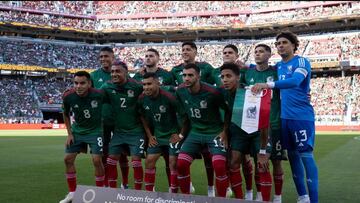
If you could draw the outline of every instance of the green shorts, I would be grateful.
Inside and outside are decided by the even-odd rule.
[[[249,134],[244,131],[236,125],[235,124],[231,124],[230,129],[231,138],[230,142],[230,146],[231,150],[241,152],[239,153],[246,154],[250,154],[251,156],[256,157],[256,154],[259,152],[261,144],[260,136],[260,132],[259,131]],[[271,151],[271,146],[267,145],[267,148],[266,150],[269,154]]]
[[[171,156],[177,156],[179,152],[181,146],[183,142],[183,141],[173,144],[169,142],[169,139],[165,138],[161,139],[157,139],[158,143],[159,144],[153,147],[148,147],[147,150],[147,154],[168,154]]]
[[[144,134],[140,133],[136,134],[132,133],[115,133],[112,137],[109,144],[109,154],[112,155],[119,155],[123,153],[126,153],[129,148],[130,150],[130,155],[132,156],[136,156],[143,157],[144,155],[144,147],[145,143]]]
[[[201,152],[204,146],[207,146],[209,150],[212,155],[221,155],[226,156],[226,150],[224,146],[220,141],[220,137],[218,137],[218,134],[207,134],[207,135],[191,132],[190,132],[181,147],[180,150],[181,153],[186,153],[194,157]]]
[[[99,134],[95,134],[83,135],[73,134],[74,138],[74,142],[69,146],[66,147],[65,152],[68,153],[80,153],[84,147],[85,146],[89,145],[91,150],[90,151],[91,154],[97,154],[102,155],[103,153],[103,139],[101,131]]]
[[[273,160],[287,160],[286,156],[284,152],[284,150],[281,144],[281,129],[272,129],[270,132],[269,141],[268,145],[271,145],[271,154],[270,159]]]

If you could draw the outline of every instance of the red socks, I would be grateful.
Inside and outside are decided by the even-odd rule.
[[[107,165],[105,173],[106,173],[108,177],[108,181],[109,187],[113,188],[117,188],[117,180],[118,176],[117,169],[117,160],[112,158],[108,157],[107,161]]]
[[[226,157],[222,155],[213,155],[212,158],[213,167],[215,172],[216,178],[216,189],[219,197],[226,197],[226,192],[229,185],[229,182],[226,169],[227,165],[226,164]]]
[[[279,174],[273,174],[273,176],[275,187],[275,195],[281,195],[282,193],[283,177],[283,173]]]
[[[134,172],[134,186],[135,190],[141,190],[142,188],[143,174],[143,170],[141,160],[132,160],[132,165]]]
[[[68,186],[69,192],[75,192],[76,188],[76,172],[72,172],[74,173],[66,173],[66,177]]]
[[[104,187],[104,182],[105,176],[96,176],[96,186],[99,187]]]
[[[193,160],[193,158],[189,155],[184,153],[180,153],[178,156],[177,164],[178,174],[178,182],[182,193],[185,194],[190,194],[190,166]]]
[[[243,199],[242,182],[242,178],[240,173],[240,169],[239,168],[234,170],[230,169],[230,180],[232,187],[233,192],[234,190],[235,196],[235,197],[239,199]]]
[[[145,169],[145,180],[144,178],[145,184],[145,190],[148,191],[153,191],[154,186],[155,182],[156,169],[154,168],[152,169]]]
[[[171,186],[170,186],[172,194],[173,193],[177,193],[178,191],[178,175],[177,171],[171,171]]]
[[[243,170],[243,172],[246,185],[246,190],[252,190],[252,184],[253,168],[251,160],[248,160],[247,162],[243,164],[242,172]]]
[[[265,171],[267,172],[259,172],[260,179],[261,191],[262,197],[264,202],[265,201],[270,201],[271,190],[272,184],[272,180],[271,176],[270,171]]]

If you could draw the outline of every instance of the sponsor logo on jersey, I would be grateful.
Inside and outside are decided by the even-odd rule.
[[[97,108],[98,106],[98,102],[96,100],[93,100],[92,102],[91,100],[91,104],[92,108]]]
[[[134,97],[134,91],[133,90],[129,90],[127,91],[128,97]]]
[[[203,109],[207,108],[207,104],[206,100],[202,100],[200,103],[200,107]]]
[[[159,107],[159,109],[161,113],[165,113],[166,111],[166,107],[162,105]]]

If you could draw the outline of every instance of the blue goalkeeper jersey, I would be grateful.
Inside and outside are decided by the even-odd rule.
[[[281,118],[284,119],[301,120],[314,121],[314,111],[309,99],[310,89],[311,66],[309,61],[306,58],[295,55],[290,61],[286,62],[281,61],[276,64],[278,72],[278,76],[279,80],[275,82],[275,88],[280,88],[281,102]]]

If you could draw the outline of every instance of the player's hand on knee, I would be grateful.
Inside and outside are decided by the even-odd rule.
[[[183,137],[178,134],[172,134],[169,141],[173,144],[174,144],[181,141],[183,138]]]
[[[73,143],[74,139],[74,138],[72,134],[69,134],[67,137],[65,145],[66,145],[67,148],[69,146]]]
[[[262,154],[258,153],[257,156],[257,162],[259,170],[262,170],[264,172],[269,170],[269,159],[267,155],[268,154]]]
[[[158,143],[155,136],[150,136],[149,139],[149,144],[148,145],[149,147],[153,147],[157,145]]]

